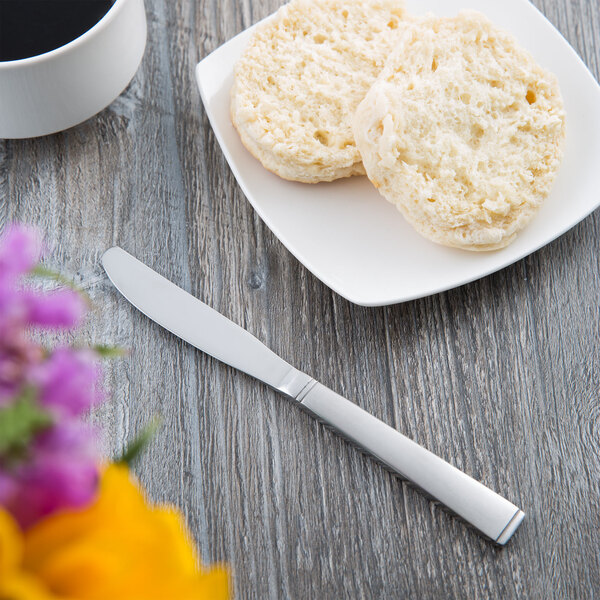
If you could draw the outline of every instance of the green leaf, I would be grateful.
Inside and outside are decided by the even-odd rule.
[[[123,452],[120,457],[116,458],[114,462],[118,464],[123,464],[130,466],[139,456],[145,448],[146,448],[157,431],[161,423],[160,419],[155,418],[129,443]]]
[[[119,358],[124,356],[128,354],[128,351],[126,349],[116,346],[100,345],[96,345],[91,348],[102,358],[109,359]]]
[[[32,388],[25,388],[13,402],[0,409],[0,457],[8,461],[21,457],[26,451],[35,435],[52,425],[53,421],[51,414],[43,409],[38,403],[35,392]]]
[[[29,273],[30,275],[38,277],[52,280],[79,293],[90,306],[91,304],[91,300],[86,292],[72,280],[58,272],[48,268],[38,263]]]

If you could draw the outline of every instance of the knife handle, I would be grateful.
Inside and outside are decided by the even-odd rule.
[[[398,474],[416,485],[499,545],[504,545],[519,526],[525,515],[518,507],[440,458],[325,386],[312,379],[295,398],[307,411],[367,452]]]

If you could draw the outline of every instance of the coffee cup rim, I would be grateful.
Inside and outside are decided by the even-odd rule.
[[[63,45],[44,53],[24,58],[7,61],[0,60],[0,71],[26,66],[37,63],[44,62],[67,52],[76,46],[81,44],[94,35],[109,24],[115,16],[117,10],[126,0],[115,0],[109,9],[100,20],[78,37]]]

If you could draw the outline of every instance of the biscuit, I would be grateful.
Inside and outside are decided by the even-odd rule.
[[[396,50],[356,111],[353,121],[353,133],[368,175],[383,196],[395,205],[418,232],[437,243],[472,250],[493,250],[506,246],[531,219],[549,193],[560,165],[565,133],[565,118],[562,99],[556,77],[537,64],[531,55],[519,46],[514,38],[496,28],[480,13],[465,11],[453,18],[426,17],[402,23]]]
[[[231,100],[231,117],[244,145],[268,169],[286,179],[312,183],[331,180],[364,173],[360,155],[354,143],[351,124],[354,111],[383,67],[384,61],[392,50],[398,27],[404,16],[403,0],[292,0],[257,30],[235,68]]]

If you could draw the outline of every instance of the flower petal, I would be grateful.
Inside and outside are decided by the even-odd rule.
[[[27,532],[25,562],[28,569],[40,576],[55,593],[84,600],[161,600],[165,598],[226,600],[229,585],[227,573],[221,567],[205,572],[198,568],[195,553],[180,513],[171,507],[149,505],[124,466],[111,465],[103,474],[98,500],[83,511],[58,513],[41,521]]]
[[[19,572],[10,575],[4,579],[0,580],[0,598],[14,600],[66,600],[48,592],[44,585],[36,578],[25,573]]]
[[[19,225],[10,225],[4,232],[0,239],[0,280],[12,280],[28,272],[39,262],[42,252],[42,241],[39,233],[35,228]]]
[[[22,291],[22,298],[27,308],[27,322],[32,325],[55,329],[75,327],[80,324],[87,310],[86,304],[80,294],[73,290],[67,289],[60,289],[49,292],[43,293],[28,291]]]
[[[32,382],[39,390],[41,405],[57,410],[61,413],[74,416],[81,415],[101,402],[103,398],[103,393],[99,381],[101,373],[100,368],[92,352],[84,350],[77,351],[69,348],[59,348],[43,363],[34,371]]]
[[[27,461],[12,468],[9,474],[12,481],[12,488],[3,500],[4,505],[10,511],[23,527],[29,527],[41,518],[57,511],[72,508],[82,508],[91,502],[96,494],[99,476],[97,464],[98,459],[94,443],[95,439],[91,428],[80,423],[63,421],[39,435],[31,449],[31,455]]]
[[[17,523],[11,515],[5,510],[0,507],[0,581],[2,576],[16,569],[22,560],[23,554],[23,539],[21,531]]]

